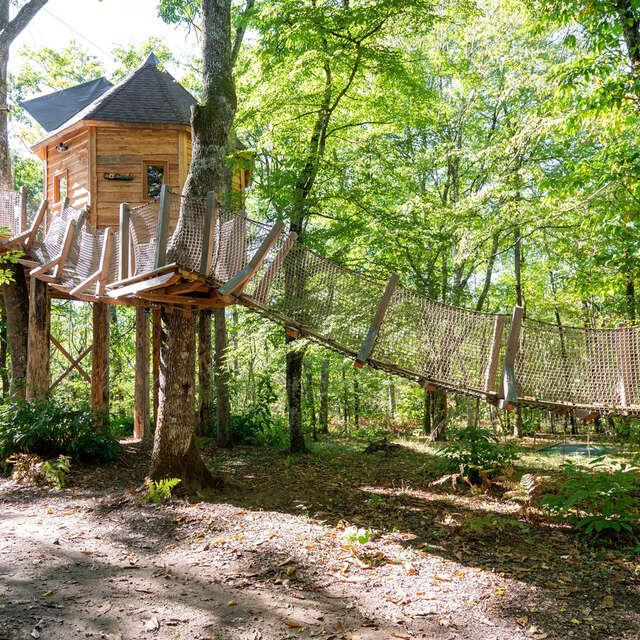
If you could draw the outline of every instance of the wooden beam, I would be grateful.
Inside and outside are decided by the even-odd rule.
[[[215,295],[208,297],[200,297],[172,295],[154,291],[155,292],[145,292],[137,293],[135,297],[148,301],[163,304],[186,306],[194,306],[204,308],[216,308],[229,306],[237,302],[232,298]]]
[[[486,395],[496,394],[496,378],[499,360],[502,341],[502,336],[505,322],[505,318],[504,314],[495,315],[492,341],[484,379],[483,390]]]
[[[166,254],[170,216],[171,192],[169,185],[163,183],[161,190],[159,204],[157,233],[155,257],[154,268],[159,268],[166,265]]]
[[[108,277],[110,267],[113,242],[112,230],[108,226],[103,235],[103,244],[99,266],[97,270],[78,285],[69,291],[70,296],[75,296],[81,293],[91,285],[98,284],[97,290],[95,295],[100,296],[104,295],[105,289],[105,284]]]
[[[357,356],[354,364],[357,368],[361,368],[367,361],[372,351],[390,301],[399,281],[399,274],[393,274],[387,283],[382,296],[378,304],[374,318]]]
[[[49,390],[50,346],[49,342],[50,324],[50,299],[47,284],[33,277],[29,282],[30,289],[29,302],[28,333],[27,383],[26,394],[27,400],[44,400]]]
[[[280,268],[291,248],[297,239],[297,233],[291,232],[286,239],[275,258],[269,265],[257,286],[255,291],[252,297],[257,304],[264,305],[274,277],[277,272]]]
[[[72,360],[70,366],[51,384],[49,388],[49,392],[53,391],[56,387],[74,368],[78,369],[90,383],[90,378],[79,365],[82,360],[89,354],[92,349],[92,345],[90,345],[74,360]]]
[[[217,215],[216,202],[216,193],[210,190],[207,194],[206,208],[203,221],[202,240],[202,249],[200,267],[200,272],[206,276],[209,274],[211,267],[213,254],[216,222]]]
[[[116,281],[107,285],[106,289],[113,290],[137,282],[155,277],[156,276],[172,271],[179,271],[178,267],[175,263],[171,263],[160,268],[133,276],[123,280]]]
[[[237,273],[218,289],[220,295],[230,295],[239,296],[248,283],[255,274],[264,260],[267,254],[272,248],[284,230],[284,224],[278,221],[271,229],[252,258],[246,266]]]
[[[129,295],[136,295],[142,292],[164,287],[179,280],[179,276],[171,272],[145,280],[139,281],[126,286],[110,290],[107,297],[114,298],[120,298]]]
[[[80,360],[73,358],[59,342],[54,336],[50,334],[49,337],[50,340],[54,345],[67,359],[71,363],[71,367],[76,369],[81,376],[88,382],[91,383],[91,378],[78,364]]]
[[[514,365],[520,346],[520,340],[524,310],[522,306],[515,306],[512,315],[511,324],[505,352],[501,390],[501,399],[499,404],[500,408],[507,410],[512,410],[517,404],[518,396]]]
[[[109,335],[108,304],[96,301],[93,305],[93,340],[91,386],[91,404],[94,411],[102,414],[103,420],[108,421],[109,403]]]
[[[21,233],[27,231],[27,190],[25,186],[21,186],[19,190],[20,196],[20,209],[19,232]]]
[[[50,262],[31,270],[29,275],[36,278],[40,277],[53,268],[54,272],[52,279],[58,281],[62,274],[62,269],[67,258],[70,250],[77,223],[75,219],[69,219],[66,226],[62,249],[59,255]],[[82,221],[79,217],[78,221]]]
[[[150,436],[149,393],[149,322],[146,309],[139,306],[136,310],[136,347],[135,351],[136,357],[134,403],[134,438],[145,439]]]
[[[130,254],[130,208],[128,203],[121,203],[119,211],[119,245],[120,249],[119,258],[119,280],[123,281],[130,277],[130,257],[133,258]]]

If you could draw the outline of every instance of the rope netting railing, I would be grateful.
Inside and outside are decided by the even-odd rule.
[[[28,221],[28,216],[26,212],[26,193],[24,190],[20,191],[11,191],[0,191],[0,235],[4,237],[11,237],[16,235],[25,230],[23,227]]]
[[[506,366],[507,343],[512,329],[518,347],[514,368],[519,404],[561,409],[576,408],[640,415],[640,326],[603,329],[564,327],[526,319],[515,331],[506,315],[479,312],[444,304],[395,285],[390,291],[388,284],[332,262],[296,241],[294,235],[274,232],[275,226],[253,220],[245,214],[217,210],[207,198],[186,198],[174,195],[168,202],[152,201],[129,211],[128,236],[129,276],[143,277],[157,268],[160,216],[167,215],[177,223],[167,231],[165,264],[177,264],[183,271],[207,277],[210,288],[222,290],[247,268],[251,274],[230,292],[237,301],[344,354],[359,357],[371,336],[365,359],[371,366],[414,380],[464,394],[495,400],[504,395],[502,371]],[[44,236],[33,242],[25,263],[41,268],[65,254],[59,269],[42,273],[66,291],[78,291],[89,281],[84,294],[100,296],[100,289],[91,278],[108,264],[99,282],[114,285],[117,293],[121,247],[118,234],[114,229],[105,250],[106,232],[93,227],[83,212],[67,205],[52,218]],[[0,194],[0,217],[3,201],[15,208],[15,201]],[[372,335],[372,324],[377,316],[381,321]],[[382,314],[380,303],[386,299]]]

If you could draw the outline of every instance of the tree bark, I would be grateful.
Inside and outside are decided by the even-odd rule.
[[[2,394],[3,398],[7,396],[9,392],[9,376],[7,362],[7,354],[8,356],[7,347],[7,319],[6,310],[3,304],[1,311],[0,328],[0,374],[2,381]]]
[[[359,428],[360,420],[360,391],[358,377],[354,377],[353,384],[354,406],[354,424],[356,428]]]
[[[155,432],[150,475],[155,480],[166,478],[180,478],[182,482],[179,490],[188,492],[195,491],[208,486],[214,486],[216,482],[202,460],[196,445],[194,431],[195,423],[195,320],[192,312],[162,308],[160,315],[162,338],[160,361],[160,388],[158,422]]]
[[[522,256],[521,255],[521,234],[520,227],[516,226],[514,233],[514,272],[516,299],[516,305],[523,306],[521,271]],[[522,417],[521,408],[518,404],[515,408],[515,413],[513,429],[513,437],[520,438],[522,434]]]
[[[214,309],[215,339],[215,377],[217,405],[216,420],[216,439],[219,447],[228,447],[232,446],[230,411],[230,404],[228,388],[229,384],[229,374],[227,358],[227,350],[228,344],[226,326],[225,308]]]
[[[7,329],[9,349],[11,360],[11,381],[10,392],[15,395],[24,397],[27,368],[28,340],[28,327],[29,307],[27,286],[23,266],[9,263],[6,267],[10,273],[11,281],[3,285],[3,295],[7,318]]]
[[[27,373],[28,333],[28,316],[29,312],[28,293],[23,267],[15,264],[9,264],[6,268],[10,273],[11,281],[3,285],[3,294],[7,316],[7,328],[9,348],[11,359],[11,393],[25,397],[25,381]],[[10,0],[0,0],[0,106],[7,106],[7,70],[10,45],[47,0],[30,0],[21,7],[14,18],[10,20],[9,8]],[[9,190],[14,189],[8,134],[8,111],[0,110],[0,189]]]
[[[389,405],[389,409],[390,421],[394,421],[396,416],[396,392],[395,383],[393,379],[389,379],[388,384]]]
[[[320,390],[319,424],[320,433],[328,434],[328,429],[329,385],[329,380],[330,364],[328,359],[324,358],[321,363]]]
[[[148,439],[150,435],[149,392],[149,359],[150,355],[149,334],[149,322],[146,309],[142,307],[136,307],[136,345],[135,354],[136,358],[134,402],[134,438],[141,439]]]
[[[427,392],[432,394],[431,402],[432,416],[432,430],[430,434],[431,440],[436,441],[443,440],[446,429],[448,419],[447,410],[447,393],[442,389],[438,388],[433,391]]]
[[[197,433],[202,436],[208,435],[212,431],[213,414],[212,371],[211,343],[212,339],[211,313],[208,309],[199,312],[198,317],[198,373],[199,403]]]
[[[301,390],[302,367],[304,355],[304,349],[297,347],[291,345],[295,341],[288,336],[286,339],[288,349],[286,356],[286,385],[288,409],[290,441],[290,449],[291,453],[302,453],[307,452],[302,429]]]
[[[46,283],[35,278],[31,278],[30,285],[29,314],[27,380],[26,396],[28,400],[45,400],[49,392],[50,328],[50,303],[48,287]]]
[[[307,406],[308,404],[310,422],[312,426],[312,437],[315,442],[317,439],[317,421],[315,407],[315,403],[313,379],[313,374],[311,366],[305,363],[304,368],[306,376],[305,378],[306,382],[305,394],[307,399]]]
[[[154,308],[152,312],[152,384],[153,406],[153,413],[154,429],[157,424],[159,400],[159,370],[160,362],[161,332],[160,309]]]
[[[423,393],[423,417],[422,424],[423,432],[427,435],[431,436],[432,426],[432,410],[431,406],[432,400],[432,396],[431,392],[425,389]]]
[[[93,337],[92,360],[91,391],[92,410],[101,415],[101,420],[108,423],[109,415],[109,326],[108,318],[110,308],[106,303],[96,302],[93,306]]]

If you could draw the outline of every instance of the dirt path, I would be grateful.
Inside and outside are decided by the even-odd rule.
[[[212,502],[193,505],[176,499],[162,506],[140,506],[135,491],[144,475],[144,459],[107,469],[84,469],[72,478],[74,487],[51,491],[18,486],[8,479],[0,479],[0,639],[141,638],[208,638],[241,640],[426,638],[449,639],[640,638],[640,567],[614,556],[608,559],[577,549],[573,540],[548,529],[525,533],[518,528],[485,537],[461,536],[458,521],[484,506],[467,496],[435,496],[425,491],[425,478],[394,488],[373,482],[379,472],[394,486],[394,473],[405,478],[416,460],[372,458],[361,462],[349,474],[344,470],[353,453],[343,460],[343,473],[332,474],[317,460],[296,461],[270,452],[246,450],[223,455],[215,461],[233,477],[232,486]],[[363,545],[345,538],[345,526],[366,523],[381,531]],[[610,595],[614,607],[602,608],[604,595]],[[370,497],[380,490],[384,505]],[[383,531],[378,522],[395,523]],[[546,546],[536,536],[547,535]]]

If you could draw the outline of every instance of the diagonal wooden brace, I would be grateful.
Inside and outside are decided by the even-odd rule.
[[[499,403],[499,407],[505,410],[510,410],[514,409],[518,402],[518,393],[514,367],[516,358],[518,354],[520,346],[520,340],[524,310],[522,306],[515,306],[512,315],[511,324],[504,359],[504,363],[501,390],[500,394],[502,398]]]
[[[399,274],[393,274],[387,283],[385,289],[377,307],[375,315],[370,328],[363,342],[354,364],[357,368],[361,368],[367,361],[372,351],[389,304],[392,296],[399,282]]]
[[[67,223],[64,236],[62,249],[59,255],[53,260],[39,267],[35,268],[30,271],[30,276],[53,282],[57,281],[61,277],[63,268],[68,256],[78,223],[82,224],[83,216],[86,214],[83,212],[78,220],[70,219]],[[46,272],[54,268],[53,276],[45,276]]]
[[[271,229],[250,261],[246,266],[229,279],[226,283],[219,287],[218,292],[222,295],[230,295],[239,296],[242,292],[250,280],[255,274],[264,260],[267,254],[274,245],[284,229],[284,224],[278,221]]]

